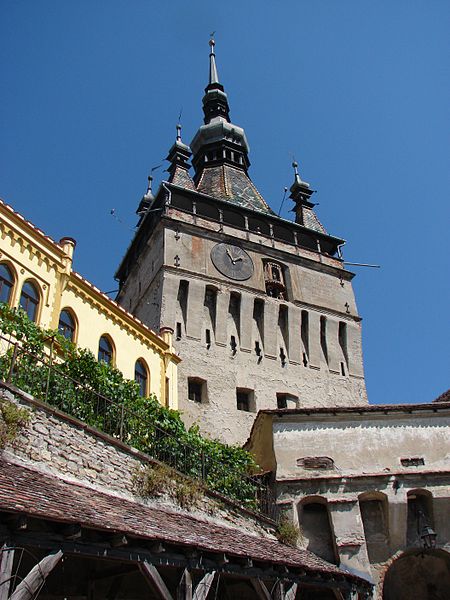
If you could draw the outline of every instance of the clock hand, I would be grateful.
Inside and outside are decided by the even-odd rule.
[[[229,257],[233,264],[233,266],[235,262],[228,248],[226,249],[226,253]]]
[[[233,264],[234,264],[239,261],[242,261],[243,260],[242,257],[237,257],[237,258],[233,260]]]

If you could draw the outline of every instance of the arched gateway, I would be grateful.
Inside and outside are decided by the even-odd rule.
[[[444,600],[450,597],[450,554],[446,551],[437,549],[425,550],[414,549],[413,551],[407,551],[391,564],[385,576],[383,588],[383,600],[430,600]]]

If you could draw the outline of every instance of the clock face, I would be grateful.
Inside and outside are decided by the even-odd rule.
[[[217,270],[228,278],[241,281],[249,279],[253,273],[253,263],[251,257],[241,248],[230,244],[220,243],[213,247],[211,254],[211,259]]]

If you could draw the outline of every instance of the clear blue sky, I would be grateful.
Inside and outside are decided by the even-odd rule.
[[[229,97],[232,121],[244,127],[251,147],[251,177],[271,206],[278,211],[284,188],[292,183],[292,154],[299,160],[301,176],[317,190],[318,215],[330,233],[346,238],[345,260],[381,264],[381,269],[358,269],[354,284],[363,324],[364,356],[369,395],[371,403],[428,402],[449,387],[449,127],[450,85],[449,60],[450,2],[446,0],[354,0],[212,1],[90,0],[2,0],[0,4],[1,104],[0,196],[52,237],[72,236],[78,240],[74,267],[105,291],[117,288],[112,276],[129,242],[136,219],[134,212],[145,189],[149,168],[161,163],[174,139],[176,119],[182,106],[183,139],[189,143],[202,120],[201,99],[207,82],[209,33],[216,29],[218,71]],[[162,168],[157,172],[157,184],[164,174]],[[282,215],[289,217],[287,201]],[[118,219],[109,215],[114,207]]]

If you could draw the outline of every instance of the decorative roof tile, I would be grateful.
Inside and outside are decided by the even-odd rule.
[[[177,165],[173,174],[170,181],[172,183],[183,188],[191,190],[195,190],[195,185],[192,179],[187,170]]]
[[[197,191],[204,193],[213,197],[231,202],[245,208],[249,208],[255,210],[271,215],[275,214],[266,202],[246,173],[241,169],[232,167],[231,165],[223,164],[224,165],[213,166],[203,169],[200,179],[197,186]]]

